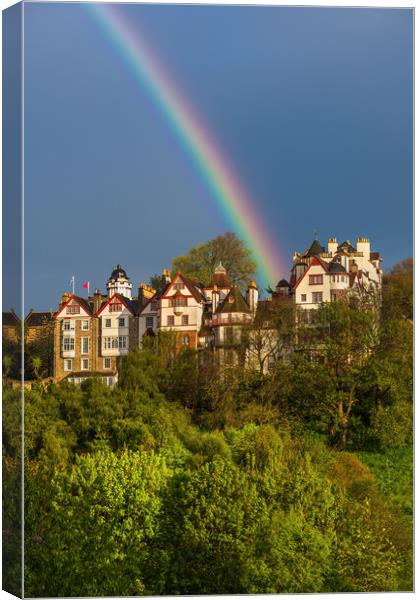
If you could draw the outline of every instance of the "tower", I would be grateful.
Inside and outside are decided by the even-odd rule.
[[[111,297],[113,294],[118,293],[124,296],[129,299],[133,298],[132,297],[132,285],[124,269],[123,269],[119,263],[113,270],[109,279],[106,285],[108,292],[108,297]]]

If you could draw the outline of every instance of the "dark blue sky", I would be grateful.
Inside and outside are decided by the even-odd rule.
[[[358,235],[371,237],[373,249],[382,252],[385,267],[412,254],[412,14],[411,10],[128,5],[119,7],[141,31],[164,67],[202,118],[277,235],[284,256],[309,246],[315,227],[322,242],[332,235],[354,241]],[[82,4],[25,4],[25,288],[28,308],[54,309],[72,274],[76,275],[76,292],[85,280],[102,289],[114,264],[121,262],[136,286],[192,246],[230,229],[204,184],[148,94],[135,81],[132,73]]]

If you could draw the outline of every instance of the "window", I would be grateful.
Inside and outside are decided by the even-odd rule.
[[[180,290],[185,288],[185,285],[182,283],[176,283],[173,285],[173,289]]]
[[[111,367],[111,359],[109,358],[104,358],[104,368],[106,369],[110,369]]]
[[[336,301],[336,294],[335,292],[331,292],[331,300],[332,302]]]
[[[169,315],[167,318],[167,325],[172,327],[173,325],[174,327],[174,317],[173,315]]]
[[[158,302],[155,300],[151,302],[151,310],[153,311],[157,311],[158,307]]]
[[[128,336],[120,336],[116,337],[104,337],[103,340],[103,348],[106,349],[124,349],[128,348]]]
[[[188,325],[189,319],[188,315],[182,315],[182,325]]]
[[[125,327],[125,319],[126,318],[122,317],[118,319],[118,323],[119,327]]]
[[[118,341],[118,347],[121,348],[127,348],[128,345],[127,342],[128,339],[127,336],[119,336]]]
[[[323,295],[322,292],[313,292],[312,295],[312,302],[315,303],[322,303],[323,299]]]
[[[111,326],[111,320],[110,318],[106,318],[105,321],[105,326],[106,328],[110,328]]]
[[[301,302],[306,302],[307,300],[307,295],[305,294],[301,294]]]
[[[231,327],[229,327],[225,329],[225,339],[226,343],[230,344],[233,343],[234,339],[234,335],[233,328]]]
[[[189,346],[190,342],[190,337],[187,335],[183,335],[181,341],[182,341],[182,345],[187,346]]]
[[[89,370],[89,359],[82,359],[81,362],[81,370]]]
[[[63,330],[66,331],[74,330],[74,323],[69,319],[65,319],[63,322]]]
[[[323,276],[322,274],[320,275],[309,275],[309,284],[312,285],[322,285],[323,283]]]
[[[187,298],[185,297],[177,297],[175,298],[171,298],[170,301],[170,306],[177,307],[183,306],[187,306]]]
[[[81,328],[84,332],[85,331],[89,330],[89,321],[87,320],[82,320],[81,324]]]
[[[122,303],[114,303],[109,305],[109,311],[112,312],[118,312],[122,310]]]
[[[80,306],[78,305],[71,305],[66,307],[66,314],[80,314]]]
[[[146,328],[150,328],[153,329],[154,318],[151,316],[147,316],[146,319]]]
[[[84,354],[88,354],[89,352],[89,338],[87,337],[82,337],[81,340],[81,353]]]
[[[74,337],[63,337],[63,350],[66,351],[70,351],[74,350],[75,346],[75,342]]]
[[[344,282],[345,280],[345,276],[343,275],[341,275],[341,282]]]
[[[64,370],[67,371],[72,371],[73,362],[72,359],[65,359],[64,362]]]

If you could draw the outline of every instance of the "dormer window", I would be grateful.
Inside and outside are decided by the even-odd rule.
[[[122,303],[112,303],[114,304],[110,304],[109,309],[110,312],[118,312],[122,311]]]
[[[70,305],[66,307],[66,314],[80,314],[80,306],[78,305]]]

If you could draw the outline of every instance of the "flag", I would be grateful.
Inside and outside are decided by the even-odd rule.
[[[89,289],[89,282],[85,282],[82,287],[86,289]]]

